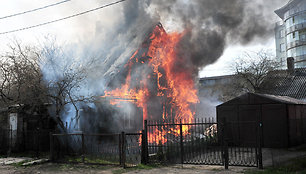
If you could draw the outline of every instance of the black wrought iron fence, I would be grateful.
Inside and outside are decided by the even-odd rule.
[[[144,146],[147,151],[145,153],[147,157],[147,162],[154,163],[172,163],[193,164],[224,165],[227,169],[229,165],[234,166],[254,166],[262,168],[261,147],[261,139],[259,129],[258,130],[259,124],[256,122],[240,122],[238,123],[222,121],[218,123],[212,118],[206,119],[185,120],[167,120],[145,121],[144,137],[146,140]]]
[[[85,134],[81,133],[69,134],[50,134],[50,141],[51,143],[50,148],[50,158],[52,161],[68,163],[84,163],[88,164],[111,165],[116,165],[126,167],[132,167],[137,165],[141,163],[141,143],[142,133],[127,133],[122,132],[121,134]]]
[[[171,120],[145,121],[144,130],[140,133],[97,134],[85,134],[81,133],[69,134],[49,134],[49,130],[40,130],[19,132],[15,132],[11,130],[0,130],[0,152],[10,153],[17,149],[19,152],[30,151],[35,152],[38,156],[40,152],[50,149],[50,159],[57,162],[80,163],[119,165],[125,167],[132,167],[142,163],[170,163],[195,164],[224,165],[227,169],[229,165],[236,166],[253,166],[262,167],[262,155],[261,149],[262,141],[260,124],[256,122],[226,122],[226,120],[222,120],[217,123],[214,119],[197,119],[193,120]]]
[[[125,164],[126,167],[132,167],[136,166],[142,162],[142,133],[129,133],[125,134],[125,145],[126,143],[125,152],[126,157]]]

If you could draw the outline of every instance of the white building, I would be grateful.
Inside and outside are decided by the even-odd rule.
[[[287,57],[293,57],[295,61],[295,68],[299,68],[306,67],[306,0],[290,0],[286,5],[279,9],[274,12],[283,20],[276,24],[275,30],[276,48],[276,55],[278,59],[282,64],[283,67],[286,67],[286,61]]]

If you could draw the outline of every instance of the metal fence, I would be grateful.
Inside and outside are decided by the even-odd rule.
[[[196,119],[192,122],[185,120],[167,120],[145,121],[145,130],[144,137],[147,141],[144,145],[147,149],[146,154],[147,158],[145,161],[152,163],[170,163],[193,164],[220,165],[224,165],[227,169],[229,165],[234,166],[254,166],[262,168],[261,150],[259,133],[258,130],[258,124],[255,122],[245,122],[234,123],[225,121],[218,124],[213,118],[209,119]],[[242,136],[239,138],[245,138],[238,143],[234,140],[238,135],[236,131],[239,126],[249,130],[245,134],[246,136]]]
[[[133,167],[141,163],[142,163],[143,159],[142,159],[143,154],[142,143],[142,133],[129,133],[125,134],[125,143],[126,147],[124,148],[125,150],[125,166],[129,167]]]
[[[44,153],[49,151],[49,136],[50,130],[28,130],[24,131],[20,130],[2,129],[0,129],[0,154],[9,156],[14,154],[15,153],[28,153],[28,155],[35,156],[39,156]]]
[[[142,133],[126,133],[122,132],[121,134],[85,134],[81,133],[71,134],[50,134],[50,158],[52,161],[68,163],[84,163],[89,164],[112,165],[119,165],[125,167],[130,167],[135,166],[141,163],[141,141]]]
[[[262,154],[261,150],[262,140],[262,133],[260,124],[256,122],[226,122],[226,120],[221,120],[217,123],[214,119],[195,119],[191,122],[190,120],[165,120],[149,121],[145,120],[144,130],[140,133],[125,133],[125,132],[114,134],[87,134],[83,133],[67,134],[53,134],[46,130],[40,130],[19,132],[15,132],[11,130],[0,130],[0,152],[5,153],[32,151],[37,157],[42,152],[50,150],[50,160],[59,162],[116,165],[126,167],[132,167],[142,163],[169,163],[217,165],[224,165],[226,169],[229,166],[254,166],[262,168]]]

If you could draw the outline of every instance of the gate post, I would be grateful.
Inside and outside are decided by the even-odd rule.
[[[144,135],[144,139],[143,139],[145,147],[145,152],[144,150],[145,154],[144,152],[145,158],[145,163],[146,165],[149,161],[149,157],[148,142],[148,125],[147,120],[145,120]]]
[[[120,133],[118,137],[119,137],[119,163],[121,167],[122,164],[122,138]]]
[[[142,146],[141,149],[141,163],[143,164],[147,164],[148,162],[147,154],[148,150],[148,147],[146,135],[146,131],[144,130],[142,130],[141,137],[142,135],[141,141],[142,139],[141,146]]]
[[[258,125],[259,129],[258,134],[258,140],[259,138],[258,142],[259,140],[258,145],[258,159],[257,157],[258,161],[258,167],[259,169],[263,169],[262,154],[262,147],[263,141],[262,132],[263,134],[262,129],[262,125],[261,121]]]
[[[36,147],[36,155],[37,159],[39,156],[40,144],[39,145],[40,138],[40,129],[38,129],[40,128],[36,129],[36,134],[35,135],[36,137],[36,144],[37,142]],[[35,133],[35,130],[34,132]]]
[[[225,142],[224,147],[224,166],[226,170],[229,168],[229,154],[228,147],[228,143],[225,139],[225,141],[224,144]]]
[[[12,155],[11,154],[13,143],[12,136],[13,138],[12,126],[10,126],[9,133],[9,143],[8,156]]]
[[[85,146],[84,137],[84,133],[81,134],[82,146],[82,163],[86,162],[85,161]]]
[[[181,164],[185,163],[184,162],[184,155],[183,140],[183,134],[182,130],[183,132],[182,125],[182,121],[180,118],[180,125],[179,123],[180,129],[180,141],[181,155]]]
[[[226,123],[227,125],[226,119],[227,118],[223,117],[221,123],[222,128],[221,129],[221,134],[222,132],[221,136],[222,142],[221,141],[223,151],[223,155],[221,156],[223,156],[224,166],[226,170],[228,169],[229,165],[229,157],[228,142],[225,134],[226,130],[226,125],[227,127]]]
[[[54,159],[54,143],[53,145],[54,141],[53,136],[51,131],[50,133],[50,157],[49,155],[50,161],[52,161],[53,163]]]
[[[144,145],[145,147],[144,142],[144,130],[141,131],[141,137],[142,135],[141,140],[141,164],[145,164],[145,156],[144,153],[145,155],[145,150],[143,149],[145,149]]]
[[[121,138],[122,142],[121,143],[122,147],[121,154],[122,155],[121,159],[123,168],[126,168],[126,163],[125,165],[126,161],[126,141],[125,132],[122,132],[121,134]]]

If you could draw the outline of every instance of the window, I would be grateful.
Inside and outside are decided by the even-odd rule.
[[[279,34],[281,39],[282,38],[285,36],[285,33],[283,29],[279,31],[281,32]]]
[[[292,18],[292,22],[294,25],[295,21],[295,16],[293,16]]]
[[[281,52],[285,52],[285,50],[286,48],[284,43],[280,44],[280,50]]]
[[[300,35],[305,34],[306,34],[306,28],[305,28],[301,30],[299,30],[299,34],[302,34]]]

